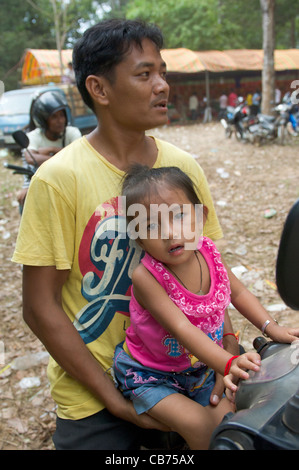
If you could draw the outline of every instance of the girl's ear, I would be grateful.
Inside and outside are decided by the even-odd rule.
[[[104,77],[100,76],[93,75],[89,75],[86,80],[85,84],[88,91],[93,101],[103,106],[107,105],[108,103],[108,99],[106,87],[108,82],[107,81]]]

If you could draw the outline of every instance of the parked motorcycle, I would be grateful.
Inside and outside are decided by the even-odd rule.
[[[254,126],[256,121],[256,117],[250,116],[250,110],[246,103],[245,104],[240,96],[238,99],[238,103],[236,107],[227,106],[226,115],[220,121],[225,131],[225,135],[228,139],[235,133],[237,140],[246,140],[253,141],[254,135]]]
[[[249,372],[250,378],[240,382],[236,397],[236,413],[228,413],[222,422],[213,433],[210,446],[210,450],[299,450],[299,340],[291,344],[280,344],[266,341],[264,337],[255,338],[254,346],[262,359],[260,372]],[[278,253],[276,268],[276,279],[278,291],[284,302],[294,310],[299,310],[298,270],[299,262],[299,199],[291,209],[285,224]]]
[[[257,115],[258,121],[258,125],[257,134],[259,143],[263,143],[265,141],[274,141],[276,138],[280,144],[284,144],[286,136],[287,125],[289,118],[288,111],[284,104],[278,104],[274,109],[276,116],[272,116],[261,114]]]
[[[252,116],[248,106],[240,100],[238,105],[232,109],[228,109],[226,117],[220,121],[224,128],[226,137],[230,137],[234,132],[237,139],[247,142],[260,144],[266,141],[272,141],[276,139],[283,145],[285,138],[285,131],[289,118],[287,110],[283,104],[276,106],[274,109],[276,116],[270,116],[262,114],[258,114],[257,116]]]
[[[290,102],[285,102],[280,106],[283,106],[288,119],[287,124],[287,128],[288,134],[292,136],[293,137],[297,137],[299,134],[299,114],[297,105],[295,105]]]

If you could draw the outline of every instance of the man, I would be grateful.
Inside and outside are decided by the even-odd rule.
[[[259,114],[260,113],[261,99],[261,95],[259,91],[260,90],[256,90],[254,94],[253,93],[252,102],[252,114],[255,115]]]
[[[57,91],[44,91],[33,100],[30,111],[30,131],[27,135],[29,140],[28,151],[23,152],[23,166],[32,169],[33,171],[45,161],[49,159],[64,147],[80,137],[81,133],[78,128],[68,125],[67,109],[70,113],[69,107],[65,99],[61,93]],[[25,176],[23,186],[18,195],[18,200],[20,207],[20,212],[22,212],[30,181],[29,177]]]
[[[57,449],[138,449],[142,428],[166,430],[145,414],[137,416],[131,403],[123,398],[111,379],[110,372],[115,346],[123,340],[129,323],[128,312],[132,271],[139,262],[141,254],[134,242],[125,237],[122,229],[124,217],[119,210],[117,197],[120,193],[124,171],[133,161],[153,166],[177,165],[191,175],[197,185],[201,200],[210,208],[206,234],[215,240],[222,236],[204,174],[192,157],[171,145],[145,135],[146,130],[167,123],[167,104],[169,89],[166,79],[166,66],[161,57],[162,37],[159,28],[138,22],[122,20],[107,20],[86,31],[74,48],[73,63],[78,87],[84,100],[95,111],[99,124],[91,134],[78,140],[42,165],[31,182],[13,260],[23,264],[23,311],[24,319],[50,352],[51,358],[48,369],[52,395],[58,406],[57,430],[53,439]]]
[[[34,125],[34,129],[27,134],[29,139],[29,147],[30,153],[26,152],[26,159],[28,163],[33,164],[32,156],[39,165],[51,157],[64,147],[72,142],[81,136],[79,129],[68,124],[68,119],[67,110],[70,114],[70,110],[67,101],[61,93],[57,91],[44,91],[33,101],[30,112],[31,120]]]
[[[189,101],[189,108],[190,116],[191,120],[195,120],[197,119],[198,111],[198,106],[199,104],[197,95],[195,92],[190,96]]]
[[[236,107],[237,103],[238,96],[237,95],[234,90],[231,90],[230,94],[228,96],[228,106],[235,107]]]
[[[224,93],[220,96],[219,101],[219,113],[218,118],[219,120],[225,117],[226,116],[226,112],[228,104],[228,98],[226,94]]]

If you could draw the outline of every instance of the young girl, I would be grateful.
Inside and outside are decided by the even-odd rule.
[[[289,329],[278,326],[259,302],[238,280],[224,263],[213,242],[209,239],[198,235],[197,209],[200,202],[189,177],[176,167],[151,169],[136,164],[126,176],[123,187],[123,194],[126,198],[127,213],[133,214],[132,208],[139,209],[138,217],[128,216],[128,225],[135,228],[135,238],[145,252],[145,256],[133,273],[130,312],[131,324],[127,330],[125,342],[116,348],[114,363],[115,376],[124,395],[132,400],[137,413],[147,413],[181,435],[191,449],[207,449],[212,432],[226,413],[233,410],[233,404],[225,396],[216,407],[209,404],[210,396],[215,380],[215,371],[224,375],[225,385],[232,393],[236,391],[236,380],[249,378],[246,370],[259,371],[260,358],[257,353],[249,352],[239,356],[233,356],[222,348],[223,327],[225,311],[230,302],[249,320],[275,341],[292,342],[299,334],[299,329]],[[203,224],[208,214],[204,207],[203,212]]]

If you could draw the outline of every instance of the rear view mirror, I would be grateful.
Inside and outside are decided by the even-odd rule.
[[[276,282],[279,294],[286,305],[295,310],[299,310],[299,198],[292,207],[286,219],[281,238],[276,265]]]
[[[12,135],[14,139],[22,149],[26,149],[28,147],[29,143],[29,139],[28,137],[23,131],[19,130],[17,131],[15,131]]]

